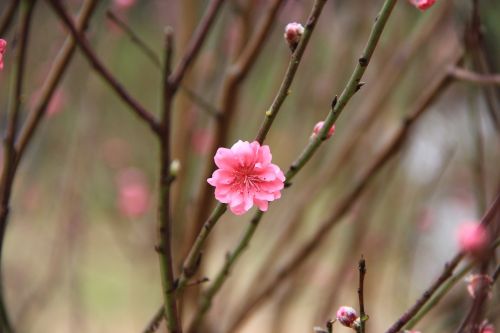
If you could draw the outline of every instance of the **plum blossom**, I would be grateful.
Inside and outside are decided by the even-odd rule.
[[[409,0],[411,4],[421,10],[425,10],[429,8],[435,4],[436,0]]]
[[[495,333],[495,327],[490,323],[486,320],[481,324],[480,333]]]
[[[488,296],[490,299],[492,296],[492,286],[493,282],[492,278],[488,275],[478,274],[471,274],[466,278],[467,286],[467,290],[472,298],[476,298],[476,295],[480,292],[485,288]]]
[[[341,306],[337,311],[336,316],[337,320],[343,325],[351,328],[355,326],[358,319],[357,311],[353,308],[348,306]]]
[[[7,41],[3,39],[0,38],[0,70],[3,70],[4,65],[3,61],[3,57],[6,50],[7,45]]]
[[[215,198],[222,203],[226,203],[234,214],[241,215],[248,211],[255,205],[262,211],[268,210],[268,202],[281,198],[281,191],[284,187],[285,176],[281,170],[277,165],[271,163],[272,157],[269,146],[265,145],[261,145],[256,141],[251,143],[239,140],[230,149],[226,148],[219,148],[216,153],[214,160],[218,168],[207,181],[211,185],[215,187]]]
[[[319,135],[324,123],[324,121],[320,121],[314,126],[312,135],[310,136],[313,138],[314,138]],[[327,134],[327,139],[331,137],[334,134],[335,130],[335,125],[333,125],[330,129]]]

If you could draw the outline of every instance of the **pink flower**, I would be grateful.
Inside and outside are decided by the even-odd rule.
[[[470,253],[474,255],[481,254],[486,248],[488,244],[488,235],[486,229],[481,225],[474,222],[466,222],[459,226],[458,231],[458,242],[460,247],[462,251]]]
[[[2,70],[4,66],[3,59],[4,54],[6,50],[7,45],[7,41],[3,39],[0,39],[0,70]]]
[[[284,37],[287,43],[288,43],[293,51],[298,44],[304,31],[304,27],[299,23],[295,22],[293,22],[286,25],[285,30]]]
[[[324,123],[325,122],[321,121],[314,126],[312,135],[310,136],[313,138],[314,138],[319,135]],[[334,134],[335,130],[335,125],[333,125],[330,129],[327,134],[327,139],[329,138]]]
[[[356,310],[351,307],[347,306],[341,306],[338,310],[336,314],[337,320],[343,325],[347,327],[354,327],[358,318],[358,316]]]
[[[117,178],[118,194],[117,206],[121,214],[129,218],[137,218],[145,214],[149,208],[150,196],[150,192],[147,185],[144,174],[139,170],[133,168],[129,168],[120,172]]]
[[[429,8],[435,4],[436,0],[409,0],[411,4],[421,10],[425,10]]]
[[[467,287],[467,291],[468,291],[472,298],[476,298],[476,296],[481,290],[486,289],[485,292],[487,292],[488,297],[491,298],[492,296],[492,286],[493,282],[492,278],[488,275],[477,274],[473,274],[466,277],[466,282],[468,283]]]
[[[211,185],[215,187],[215,196],[218,201],[228,204],[231,211],[237,215],[241,215],[248,211],[255,204],[262,211],[268,210],[268,202],[281,198],[281,191],[284,186],[285,177],[283,173],[277,165],[271,163],[272,157],[269,146],[265,145],[261,146],[257,141],[251,143],[239,140],[230,149],[224,148],[219,148],[214,158],[215,163],[218,168],[207,181]]]

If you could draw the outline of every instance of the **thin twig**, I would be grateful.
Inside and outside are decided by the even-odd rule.
[[[449,70],[450,74],[456,79],[466,81],[477,84],[482,85],[500,85],[500,74],[482,74],[471,71],[463,68],[457,67],[450,67]]]
[[[74,54],[76,47],[76,42],[70,34],[65,41],[62,48],[57,55],[47,76],[42,86],[41,91],[40,98],[32,111],[29,115],[22,128],[16,141],[16,153],[17,159],[16,164],[18,164],[24,155],[26,149],[33,137],[44,115],[53,95],[65,72]],[[86,0],[83,4],[77,18],[76,28],[81,34],[85,30],[92,14],[97,4],[97,0]]]
[[[0,36],[4,36],[7,32],[9,28],[10,27],[15,15],[15,12],[19,6],[19,5],[21,1],[19,0],[11,0],[9,4],[4,10],[1,17],[0,18]]]
[[[18,29],[19,41],[14,68],[12,87],[12,95],[10,98],[10,104],[6,132],[4,139],[4,161],[0,184],[0,331],[9,333],[13,331],[8,315],[4,295],[4,289],[1,266],[5,235],[7,224],[12,187],[14,181],[16,160],[16,153],[14,145],[20,116],[27,55],[29,35],[35,1],[30,0],[21,2],[20,7],[19,24]]]
[[[98,58],[92,49],[85,35],[81,34],[59,0],[47,0],[52,7],[54,11],[72,34],[85,57],[94,69],[109,85],[116,93],[132,110],[137,116],[147,124],[155,133],[159,133],[159,125],[153,114],[148,111],[135,99],[128,92],[117,80]]]
[[[216,17],[220,10],[221,6],[225,0],[212,0],[209,4],[204,16],[203,17],[188,45],[187,50],[179,63],[173,71],[169,78],[169,81],[174,91],[178,88],[187,70],[199,52],[211,28]]]
[[[174,93],[168,79],[171,72],[171,65],[173,45],[173,33],[172,29],[168,27],[165,32],[165,54],[163,78],[163,94],[162,98],[163,108],[161,122],[161,129],[159,134],[160,146],[160,199],[158,203],[158,242],[157,251],[159,255],[164,306],[164,311],[167,322],[168,331],[172,333],[182,333],[182,328],[179,316],[175,294],[175,288],[172,258],[171,237],[171,227],[172,225],[170,207],[170,186],[172,182],[170,174],[170,138],[171,134],[170,129],[171,121],[172,99]]]
[[[362,257],[359,262],[358,266],[359,274],[359,279],[358,294],[360,310],[360,314],[359,333],[364,333],[365,331],[365,323],[367,319],[367,316],[365,312],[364,299],[364,280],[366,272],[366,262],[364,258]]]
[[[107,19],[108,18],[128,35],[132,42],[136,44],[143,52],[158,68],[162,67],[160,59],[157,55],[154,50],[147,45],[138,34],[137,34],[121,19],[111,10],[109,8],[106,12]]]

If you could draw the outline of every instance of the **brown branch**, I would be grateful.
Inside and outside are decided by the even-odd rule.
[[[16,155],[17,157],[16,164],[18,164],[24,155],[25,151],[37,129],[44,115],[53,95],[65,72],[74,54],[76,47],[76,43],[71,34],[65,41],[63,46],[57,55],[47,76],[41,88],[41,96],[36,105],[25,122],[16,141]],[[85,30],[92,14],[97,4],[97,0],[86,0],[83,4],[77,18],[76,27],[80,34]]]
[[[92,49],[85,35],[81,34],[59,0],[47,0],[57,15],[69,30],[83,54],[93,68],[108,84],[115,92],[132,110],[137,116],[147,124],[155,133],[159,133],[159,125],[154,116],[141,105],[138,101],[134,99],[109,71],[99,59]]]
[[[165,32],[165,54],[163,78],[163,92],[162,99],[163,107],[160,131],[158,134],[160,143],[160,198],[158,204],[158,244],[157,248],[160,261],[161,278],[163,291],[164,313],[166,317],[168,330],[172,333],[182,333],[182,328],[179,316],[175,293],[175,289],[172,253],[172,232],[171,209],[170,205],[171,201],[170,188],[171,183],[170,166],[170,144],[171,146],[170,138],[171,134],[170,130],[171,122],[172,100],[174,93],[168,79],[171,72],[171,65],[173,45],[173,33],[172,29],[168,27]]]
[[[9,28],[10,27],[15,15],[15,12],[19,6],[19,5],[21,1],[19,0],[11,0],[9,4],[4,10],[1,17],[0,18],[0,36],[4,36],[7,32]]]
[[[5,301],[1,265],[5,235],[7,224],[12,187],[14,181],[16,160],[16,153],[14,145],[21,109],[23,86],[25,78],[25,74],[29,33],[32,20],[34,1],[26,1],[20,4],[19,25],[19,45],[16,56],[16,62],[14,66],[12,95],[10,102],[10,108],[7,120],[7,124],[6,133],[4,139],[4,161],[2,173],[0,181],[0,331],[9,333],[13,331],[9,320]]]
[[[374,178],[382,168],[386,164],[394,157],[406,140],[413,126],[420,117],[427,111],[429,107],[445,89],[452,82],[446,70],[439,74],[434,83],[429,86],[415,106],[409,116],[405,119],[397,132],[375,159],[368,167],[350,192],[344,196],[330,217],[323,222],[320,227],[314,234],[275,275],[270,282],[263,286],[257,291],[253,295],[236,315],[230,324],[228,332],[234,332],[244,321],[247,317],[274,294],[282,282],[289,277],[306,261],[325,239],[331,230],[347,213]],[[453,63],[459,62],[454,60]]]
[[[500,85],[500,74],[483,74],[471,71],[463,68],[453,66],[449,68],[450,75],[456,79],[482,85]]]
[[[225,0],[212,0],[208,6],[207,10],[188,45],[187,50],[185,54],[169,78],[169,81],[174,91],[178,88],[187,70],[199,52],[205,40],[222,5]]]
[[[359,279],[358,294],[360,310],[360,322],[359,333],[364,333],[365,331],[365,323],[367,319],[367,316],[365,312],[364,299],[364,280],[366,273],[366,262],[365,260],[362,256],[361,258],[358,265],[359,275]]]

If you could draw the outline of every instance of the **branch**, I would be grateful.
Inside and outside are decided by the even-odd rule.
[[[4,139],[4,161],[0,184],[0,331],[9,333],[14,331],[9,320],[4,297],[4,289],[1,271],[1,261],[9,211],[10,200],[15,173],[16,157],[16,153],[14,145],[21,108],[24,79],[25,79],[25,72],[29,34],[33,13],[34,1],[28,0],[20,3],[19,28],[19,45],[16,56],[16,62],[14,66],[12,95],[10,101],[10,108],[7,120],[7,124],[6,133]]]
[[[72,34],[85,57],[94,69],[108,84],[116,93],[132,110],[137,116],[147,124],[157,134],[159,130],[159,126],[154,116],[147,111],[138,101],[133,98],[108,70],[93,51],[86,37],[80,33],[59,0],[47,0],[50,5]]]
[[[470,82],[475,83],[481,85],[496,85],[500,86],[500,74],[482,74],[465,69],[459,67],[453,66],[449,68],[450,75],[456,79]]]
[[[366,263],[364,258],[362,257],[359,262],[358,268],[359,270],[359,281],[358,294],[360,310],[360,322],[359,333],[364,333],[365,331],[365,323],[368,318],[365,312],[364,301],[364,280],[366,272]]]
[[[15,15],[15,12],[19,6],[19,5],[21,1],[19,0],[11,0],[7,8],[5,8],[0,19],[0,36],[4,36],[7,32],[10,26]]]
[[[157,251],[159,255],[164,306],[164,311],[167,321],[168,331],[172,333],[182,333],[182,328],[179,317],[175,294],[175,286],[172,260],[171,237],[171,228],[170,187],[171,183],[170,166],[170,127],[173,91],[168,79],[170,74],[171,66],[173,42],[173,33],[172,29],[168,27],[165,32],[165,58],[163,78],[163,108],[161,124],[159,135],[160,145],[160,197],[158,205],[158,242]]]
[[[41,88],[41,96],[32,112],[28,115],[27,119],[23,125],[15,145],[17,158],[16,165],[18,164],[24,155],[25,151],[37,129],[55,91],[74,54],[76,47],[76,42],[71,35],[66,38],[63,46],[56,57],[48,74]],[[77,18],[76,27],[80,34],[85,30],[92,14],[96,6],[98,0],[86,0],[83,4]]]
[[[196,30],[193,37],[190,41],[185,54],[169,78],[169,81],[175,92],[181,82],[185,73],[199,52],[207,36],[220,9],[222,4],[226,0],[212,0],[208,6],[207,10]]]

